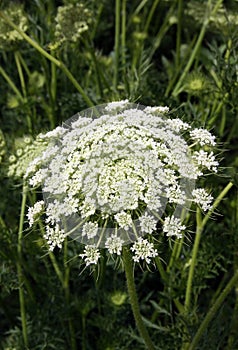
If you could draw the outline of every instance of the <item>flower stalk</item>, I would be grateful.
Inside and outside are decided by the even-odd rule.
[[[143,322],[142,317],[140,313],[138,298],[135,285],[134,278],[133,266],[132,257],[130,253],[130,251],[128,247],[124,247],[123,250],[123,259],[127,284],[128,292],[130,299],[131,306],[135,320],[137,328],[140,334],[143,339],[146,346],[148,350],[153,350],[155,349],[151,339],[147,330]]]
[[[17,267],[17,272],[19,284],[19,297],[20,309],[21,321],[23,340],[25,348],[28,348],[28,336],[27,327],[26,310],[25,306],[24,289],[24,278],[22,266],[22,248],[23,230],[23,226],[24,222],[25,212],[27,193],[27,187],[24,182],[22,192],[22,197],[21,208],[19,225],[18,232],[18,239],[17,252],[18,256]]]

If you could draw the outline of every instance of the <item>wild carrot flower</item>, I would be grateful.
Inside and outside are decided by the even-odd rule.
[[[88,31],[93,20],[93,15],[91,11],[82,3],[75,4],[68,4],[64,6],[59,6],[55,20],[56,21],[55,32],[55,43],[50,44],[50,48],[54,49],[61,45],[62,43],[66,42],[75,43],[81,38],[84,33]]]
[[[69,235],[74,239],[86,245],[84,252],[80,255],[85,261],[86,265],[97,264],[100,254],[99,248],[106,248],[109,254],[121,255],[123,245],[132,244],[133,259],[137,262],[143,260],[148,264],[158,253],[153,244],[153,235],[156,234],[158,220],[164,223],[163,232],[169,237],[181,238],[185,227],[180,220],[181,212],[189,208],[193,200],[205,210],[209,208],[212,198],[200,189],[194,191],[195,181],[206,171],[217,171],[218,164],[212,150],[215,144],[214,137],[204,129],[191,129],[190,125],[177,118],[173,119],[168,117],[168,107],[144,107],[132,104],[125,100],[92,108],[74,116],[62,126],[44,135],[43,140],[49,143],[28,166],[25,177],[33,187],[41,185],[44,194],[47,231],[45,236],[51,250],[56,246],[60,247],[64,238]],[[29,217],[32,225],[34,220],[33,211]],[[150,234],[150,242],[142,237]]]

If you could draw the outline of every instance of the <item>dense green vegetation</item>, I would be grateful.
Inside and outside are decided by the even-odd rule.
[[[38,134],[51,130],[78,112],[95,105],[124,99],[147,106],[169,106],[173,114],[196,127],[205,127],[217,137],[217,153],[220,166],[217,174],[204,177],[202,185],[206,186],[215,198],[214,207],[210,213],[192,212],[188,220],[189,231],[184,242],[169,241],[162,234],[159,240],[160,264],[135,266],[134,275],[141,313],[155,349],[168,350],[187,349],[238,350],[238,194],[237,190],[238,148],[238,2],[233,0],[141,0],[63,1],[50,0],[14,1],[2,0],[0,6],[0,173],[1,180],[0,199],[0,350],[80,349],[85,350],[138,350],[146,348],[134,321],[122,261],[103,260],[95,269],[84,269],[78,256],[84,248],[76,242],[65,242],[63,248],[48,252],[42,239],[43,223],[29,228],[26,217],[28,207],[41,197],[41,191],[28,191],[22,182],[28,156],[35,157],[29,149]]]

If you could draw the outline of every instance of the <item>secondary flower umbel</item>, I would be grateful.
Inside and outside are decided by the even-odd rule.
[[[185,229],[180,220],[180,213],[194,201],[205,210],[210,206],[211,197],[206,197],[205,201],[200,200],[201,190],[193,192],[195,182],[206,170],[215,171],[218,164],[211,149],[215,144],[214,137],[205,129],[191,129],[190,125],[177,118],[173,119],[167,118],[168,107],[144,107],[132,104],[125,100],[89,109],[73,117],[64,125],[44,135],[49,145],[30,163],[25,176],[34,187],[41,185],[44,194],[47,231],[45,237],[51,249],[56,246],[61,247],[64,237],[69,236],[87,245],[82,255],[87,265],[96,264],[100,256],[99,248],[106,248],[109,254],[121,255],[122,245],[134,243],[131,250],[134,254],[134,261],[144,260],[148,263],[158,254],[152,242],[158,221],[164,222],[163,232],[169,237],[181,238]],[[29,210],[30,225],[34,222],[34,213],[37,207]],[[141,238],[146,235],[150,235],[150,241]]]

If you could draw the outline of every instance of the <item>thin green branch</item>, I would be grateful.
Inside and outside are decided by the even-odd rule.
[[[24,293],[24,278],[22,266],[22,249],[23,229],[25,212],[27,193],[27,186],[23,183],[22,195],[21,208],[19,224],[18,233],[18,238],[17,251],[18,255],[17,268],[17,272],[19,284],[19,300],[20,306],[21,322],[23,339],[25,348],[28,348],[28,343],[27,324]]]
[[[193,248],[191,261],[188,278],[186,291],[185,302],[185,312],[187,312],[188,313],[190,309],[191,297],[192,285],[194,273],[196,262],[198,251],[200,241],[202,232],[202,228],[201,213],[200,209],[197,206],[196,217],[196,233],[195,240]]]
[[[176,57],[175,61],[176,71],[178,70],[180,63],[180,59],[181,41],[182,26],[183,6],[183,0],[178,0],[178,16],[176,39]]]
[[[21,93],[14,83],[9,76],[1,66],[0,67],[0,73],[7,82],[11,88],[15,93],[21,102],[24,103],[24,99]]]
[[[124,74],[125,74],[126,60],[126,6],[127,0],[122,0],[122,5],[121,18],[122,16],[121,25],[121,56],[122,66]]]
[[[26,87],[24,76],[21,65],[19,55],[17,51],[14,54],[14,56],[17,68],[20,81],[22,90],[22,93],[25,99],[26,99],[27,96]]]
[[[115,60],[114,69],[113,86],[115,90],[117,89],[119,72],[119,67],[120,47],[120,21],[121,13],[120,15],[121,9],[121,0],[116,0],[115,5],[115,37],[114,50]]]
[[[161,0],[155,0],[153,3],[147,18],[146,21],[144,28],[144,32],[147,33],[151,22],[152,18],[157,7],[160,1]]]

